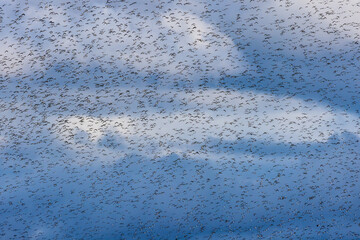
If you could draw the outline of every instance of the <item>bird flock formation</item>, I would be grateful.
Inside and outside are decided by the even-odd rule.
[[[245,1],[227,0],[205,1],[188,0],[166,1],[68,1],[58,0],[33,2],[12,0],[0,3],[0,210],[0,239],[360,239],[360,130],[359,33],[360,5],[355,1]]]

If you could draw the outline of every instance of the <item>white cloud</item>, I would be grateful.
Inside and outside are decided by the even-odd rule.
[[[146,155],[167,155],[175,152],[179,154],[193,151],[195,145],[205,145],[209,139],[216,139],[225,141],[252,140],[291,144],[326,142],[331,135],[351,132],[360,136],[360,120],[351,114],[334,112],[312,101],[305,101],[293,98],[284,98],[250,92],[242,92],[210,90],[189,93],[179,92],[176,98],[188,102],[187,109],[180,106],[170,108],[175,110],[162,113],[156,112],[149,113],[146,117],[137,115],[118,116],[114,115],[102,117],[80,116],[70,116],[57,121],[58,132],[63,133],[58,136],[75,148],[91,147],[97,145],[100,138],[109,132],[123,138],[125,147],[132,153],[140,153]],[[80,144],[75,143],[73,136],[79,130],[87,132],[92,143]]]
[[[120,67],[125,71],[133,68],[145,74],[152,72],[164,74],[169,78],[173,76],[194,80],[200,77],[217,78],[223,72],[229,74],[239,74],[246,69],[244,58],[239,54],[235,45],[229,37],[222,33],[218,28],[207,23],[197,16],[177,6],[171,11],[161,11],[144,14],[136,14],[131,11],[123,11],[96,4],[83,9],[61,5],[45,6],[40,9],[31,5],[23,11],[24,14],[16,25],[17,32],[22,35],[28,36],[19,42],[15,41],[15,46],[26,46],[26,52],[21,57],[22,62],[16,66],[7,66],[2,72],[17,73],[20,68],[24,74],[33,70],[44,70],[47,65],[66,61],[75,60],[85,64],[99,63],[105,68],[117,69]],[[14,50],[6,54],[1,54],[19,62],[20,57],[14,57],[15,50],[4,45],[7,40],[3,37],[0,41],[6,51]],[[10,30],[12,26],[8,25],[4,29],[10,31],[8,35],[16,39],[15,33]],[[14,20],[19,16],[10,14],[7,18]],[[6,60],[7,65],[12,63]],[[33,65],[40,62],[41,64]]]

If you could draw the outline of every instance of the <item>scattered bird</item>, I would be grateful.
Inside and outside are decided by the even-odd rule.
[[[0,178],[0,239],[172,239],[333,238],[360,239],[359,212],[359,138],[360,134],[359,103],[358,29],[359,10],[354,2],[335,2],[293,1],[268,3],[254,2],[138,1],[107,0],[106,3],[86,1],[16,1],[0,4]]]

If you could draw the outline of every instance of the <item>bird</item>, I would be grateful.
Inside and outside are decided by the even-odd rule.
[[[92,1],[15,1],[0,3],[0,161],[0,176],[3,184],[0,188],[0,238],[9,239],[83,239],[180,239],[197,238],[220,239],[267,238],[359,238],[359,227],[356,221],[359,213],[359,125],[358,43],[359,13],[354,2],[316,2],[309,0],[265,3],[260,1],[237,2],[225,0],[208,2],[187,1],[132,1],[110,0],[103,3]]]

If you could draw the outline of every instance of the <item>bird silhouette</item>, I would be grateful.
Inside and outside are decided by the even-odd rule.
[[[359,6],[356,2],[310,1],[265,2],[261,1],[138,1],[109,0],[105,2],[95,1],[14,1],[0,3],[0,178],[0,239],[250,239],[254,238],[359,239],[359,128],[359,59]]]

